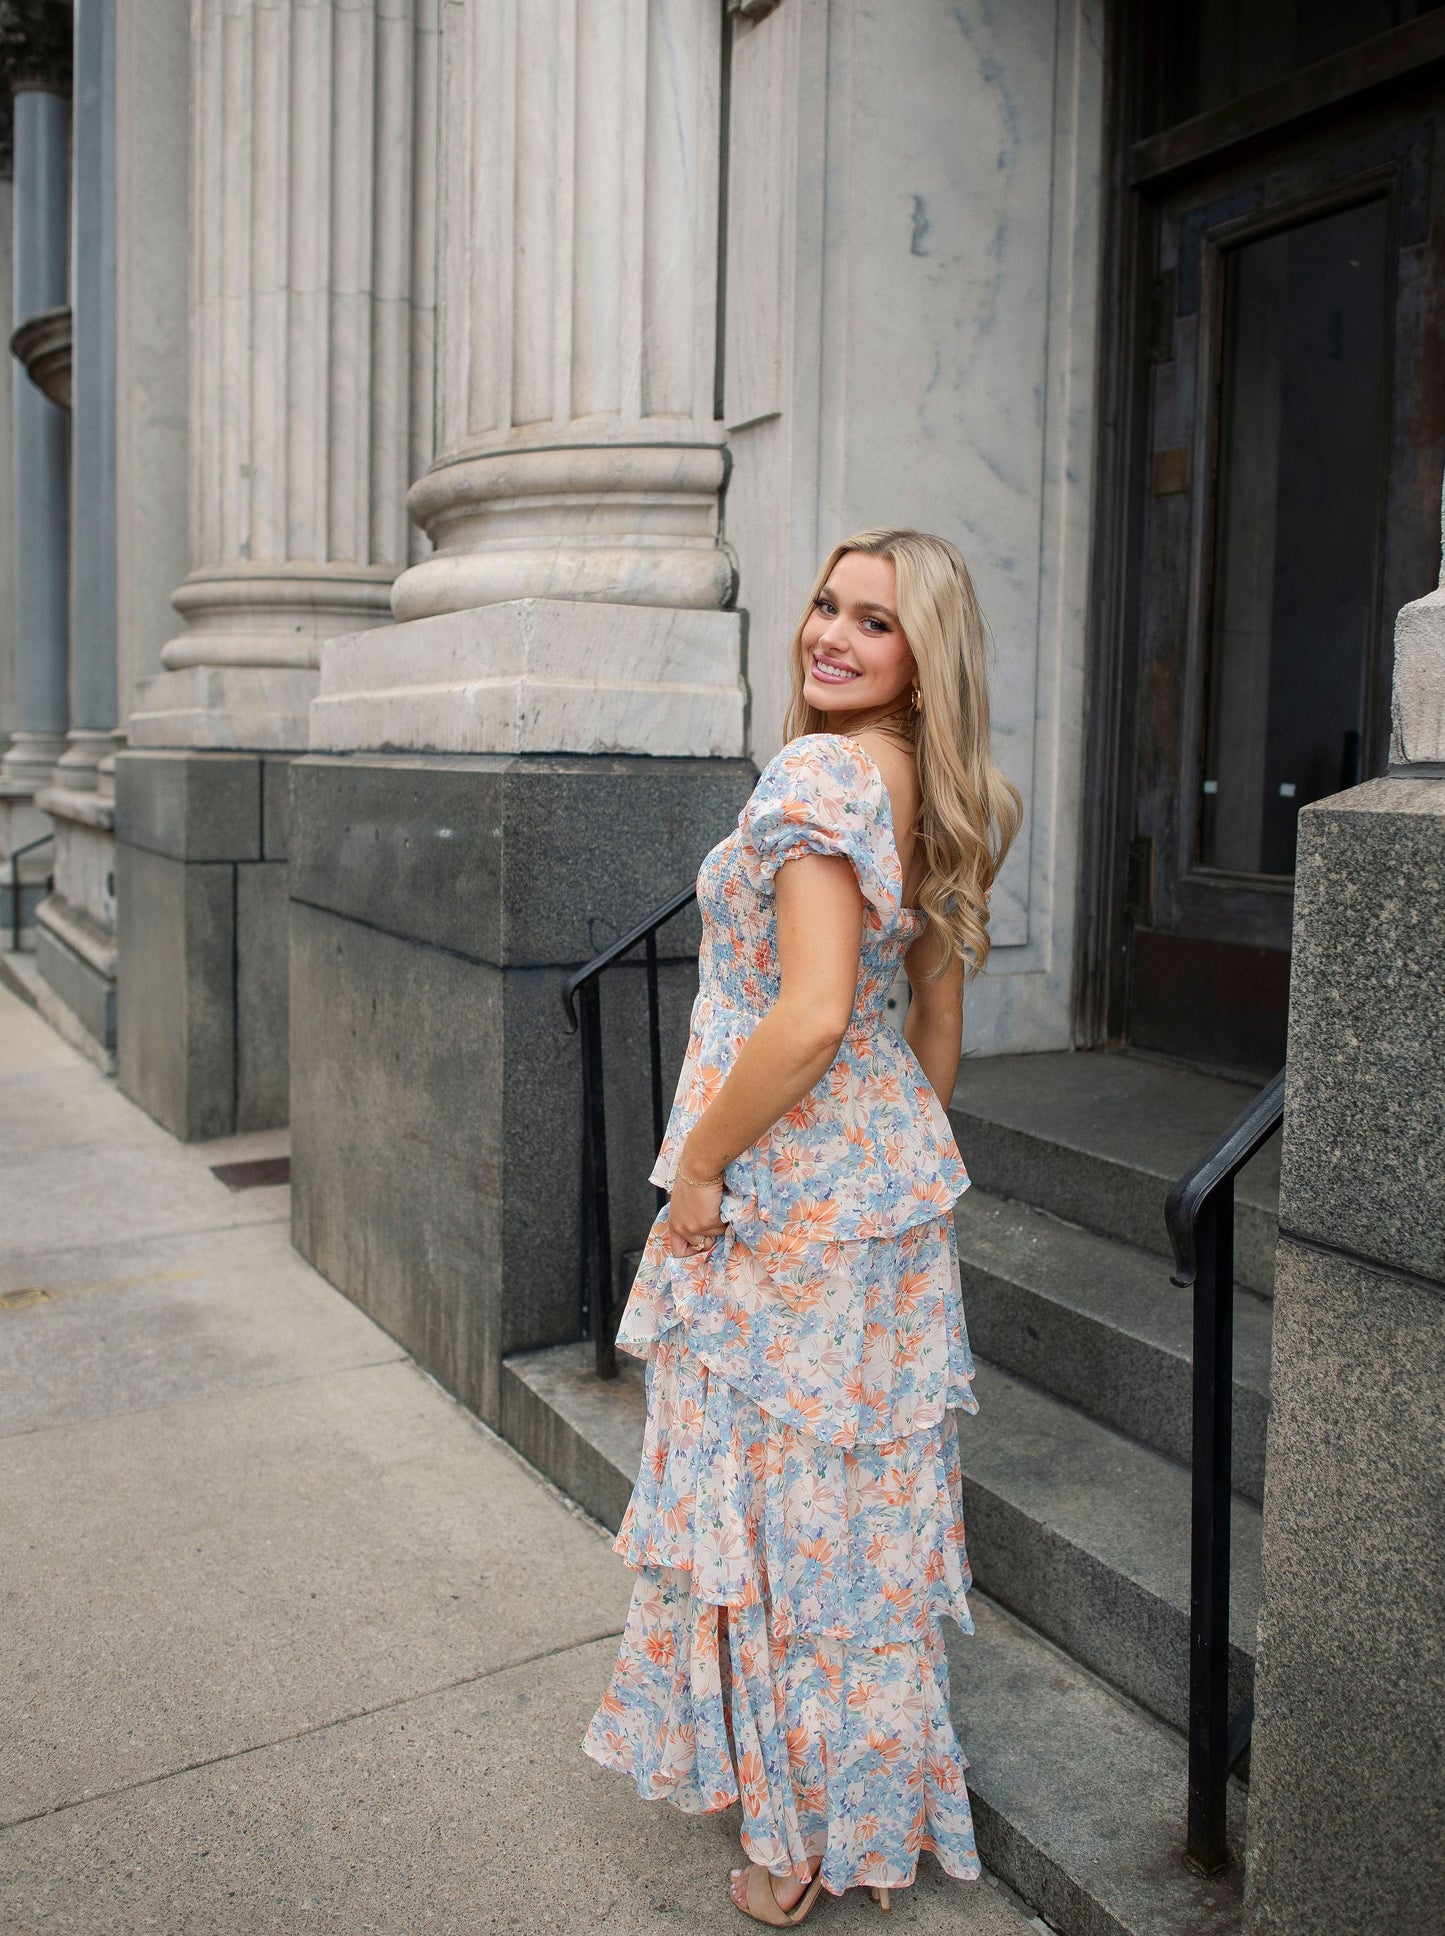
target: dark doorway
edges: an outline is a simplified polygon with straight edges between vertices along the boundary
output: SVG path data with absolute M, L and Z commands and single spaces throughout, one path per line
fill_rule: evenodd
M 1097 777 L 1095 941 L 1084 1031 L 1232 1072 L 1264 1078 L 1284 1061 L 1297 818 L 1301 807 L 1384 770 L 1388 754 L 1392 626 L 1398 608 L 1438 579 L 1440 479 L 1445 452 L 1445 8 L 1382 1 L 1194 0 L 1189 6 L 1138 6 L 1117 21 L 1113 51 L 1119 121 L 1112 244 L 1115 365 L 1106 380 L 1093 758 Z

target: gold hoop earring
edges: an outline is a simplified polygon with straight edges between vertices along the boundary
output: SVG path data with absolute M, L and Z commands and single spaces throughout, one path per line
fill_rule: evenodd
M 924 709 L 919 685 L 913 685 L 911 689 L 911 710 L 915 716 L 920 715 Z

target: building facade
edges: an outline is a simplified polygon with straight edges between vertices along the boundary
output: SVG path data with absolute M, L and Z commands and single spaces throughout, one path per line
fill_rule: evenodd
M 1402 0 L 1311 6 L 1127 0 L 5 0 L 0 21 L 14 160 L 0 197 L 13 385 L 0 404 L 0 845 L 21 882 L 15 937 L 42 1010 L 175 1136 L 194 1140 L 291 1123 L 296 1244 L 493 1423 L 508 1355 L 575 1336 L 577 1055 L 557 1000 L 564 979 L 687 881 L 783 738 L 787 645 L 820 558 L 850 530 L 908 522 L 960 543 L 992 631 L 994 747 L 1027 812 L 992 898 L 993 955 L 965 1002 L 965 1052 L 976 1059 L 1119 1047 L 1251 1081 L 1301 1062 L 1288 1035 L 1301 812 L 1365 785 L 1425 787 L 1411 823 L 1439 883 L 1441 484 L 1445 455 L 1445 7 Z M 1334 1235 L 1348 1253 L 1434 1281 L 1440 1258 Z M 688 935 L 679 927 L 660 964 L 669 1031 L 686 1002 Z M 645 1176 L 642 1101 L 618 1159 Z M 1417 983 L 1391 1027 L 1424 1027 Z

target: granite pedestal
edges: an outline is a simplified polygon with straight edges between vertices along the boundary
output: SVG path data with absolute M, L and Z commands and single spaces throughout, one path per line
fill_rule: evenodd
M 568 976 L 692 878 L 705 852 L 729 831 L 756 778 L 747 760 L 569 755 L 363 754 L 298 757 L 291 770 L 291 1082 L 293 1237 L 297 1249 L 487 1421 L 501 1424 L 501 1360 L 512 1352 L 580 1335 L 580 1046 L 565 1024 L 561 995 Z M 612 1233 L 617 1258 L 646 1232 L 655 1204 L 646 1176 L 656 1151 L 646 1064 L 646 1007 L 640 962 L 609 974 L 604 999 Z M 696 914 L 676 919 L 661 935 L 664 1101 L 671 1101 L 696 982 Z
M 146 748 L 124 752 L 116 760 L 117 1072 L 121 1089 L 173 1134 L 189 1141 L 278 1126 L 287 1121 L 287 755 Z
M 1445 1876 L 1439 1797 L 1445 1757 L 1445 1602 L 1439 1574 L 1445 1539 L 1445 883 L 1445 779 L 1384 777 L 1304 809 L 1300 826 L 1263 1535 L 1263 1571 L 1248 1834 L 1250 1849 L 1246 1925 L 1252 1936 L 1423 1936 L 1438 1929 Z

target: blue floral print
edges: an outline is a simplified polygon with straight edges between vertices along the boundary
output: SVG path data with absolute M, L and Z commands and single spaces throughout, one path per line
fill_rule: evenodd
M 954 1412 L 976 1413 L 951 1210 L 969 1182 L 946 1116 L 913 1053 L 887 1023 L 886 996 L 923 917 L 901 905 L 902 882 L 885 782 L 862 745 L 842 735 L 796 738 L 766 767 L 733 832 L 704 859 L 698 882 L 703 925 L 699 991 L 677 1095 L 651 1180 L 670 1187 L 683 1143 L 779 990 L 773 876 L 787 860 L 808 852 L 841 855 L 852 863 L 866 904 L 855 1009 L 839 1056 L 816 1087 L 724 1171 L 724 1236 L 706 1252 L 670 1255 L 665 1207 L 651 1229 L 618 1335 L 619 1346 L 648 1360 L 644 1462 L 614 1548 L 639 1575 L 615 1673 L 583 1745 L 602 1764 L 631 1774 L 641 1794 L 699 1813 L 742 1803 L 744 1849 L 778 1875 L 821 1873 L 827 1889 L 911 1883 L 921 1848 L 962 1879 L 980 1875 L 960 1748 L 952 1730 L 941 1616 L 972 1632 Z

